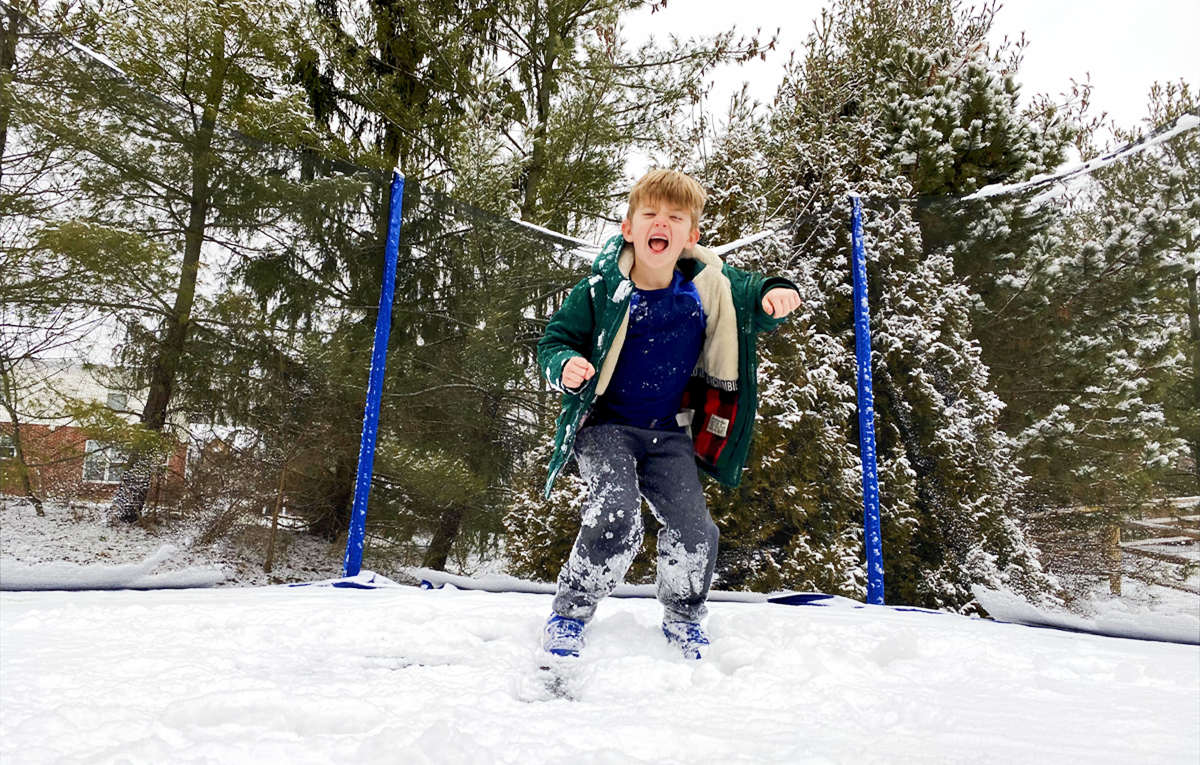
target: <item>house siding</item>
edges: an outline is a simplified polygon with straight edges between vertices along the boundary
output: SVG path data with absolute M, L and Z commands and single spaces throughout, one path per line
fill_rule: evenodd
M 30 479 L 35 492 L 43 498 L 64 501 L 88 501 L 101 502 L 111 500 L 117 487 L 116 483 L 85 481 L 83 475 L 85 446 L 90 437 L 82 429 L 70 426 L 52 427 L 40 424 L 21 424 L 20 431 L 22 448 L 30 468 Z M 166 469 L 152 480 L 148 501 L 153 504 L 175 504 L 182 493 L 187 457 L 187 445 L 178 444 L 167 463 Z M 24 494 L 15 459 L 0 459 L 0 494 L 20 496 Z M 0 421 L 0 433 L 12 437 L 14 428 L 11 422 Z

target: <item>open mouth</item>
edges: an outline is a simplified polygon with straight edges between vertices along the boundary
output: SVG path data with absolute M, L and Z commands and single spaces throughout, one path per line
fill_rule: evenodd
M 660 254 L 666 251 L 669 245 L 667 238 L 660 236 L 651 236 L 648 241 L 649 250 L 656 254 Z

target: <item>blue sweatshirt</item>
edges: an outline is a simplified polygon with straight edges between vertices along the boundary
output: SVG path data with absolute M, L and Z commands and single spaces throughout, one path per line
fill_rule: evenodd
M 705 337 L 706 319 L 696 287 L 677 270 L 669 287 L 653 290 L 635 289 L 631 298 L 628 330 L 612 378 L 605 392 L 597 401 L 588 424 L 612 423 L 667 430 L 681 430 L 674 419 L 679 410 L 683 392 L 695 368 Z

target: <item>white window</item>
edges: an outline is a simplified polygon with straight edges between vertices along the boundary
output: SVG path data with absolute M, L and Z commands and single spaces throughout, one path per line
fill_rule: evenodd
M 85 456 L 83 466 L 83 480 L 89 482 L 112 483 L 119 483 L 123 473 L 126 461 L 126 455 L 121 449 L 114 445 L 99 441 L 87 440 L 85 447 Z
M 0 434 L 0 460 L 5 459 L 12 459 L 16 457 L 16 453 L 15 444 L 11 436 L 4 434 Z
M 109 392 L 107 395 L 107 407 L 115 411 L 126 411 L 128 403 L 128 398 L 127 394 L 118 392 Z

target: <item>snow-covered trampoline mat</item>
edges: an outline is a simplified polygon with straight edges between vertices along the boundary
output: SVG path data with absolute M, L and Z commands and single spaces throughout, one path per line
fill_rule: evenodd
M 1118 601 L 1106 606 L 1102 612 L 1086 615 L 1040 608 L 1028 603 L 1015 594 L 977 587 L 974 592 L 978 601 L 990 615 L 992 621 L 1130 639 L 1200 645 L 1200 611 L 1161 613 L 1133 610 Z M 879 606 L 866 604 L 840 596 L 816 592 L 786 592 L 766 593 L 714 590 L 709 593 L 709 603 L 766 603 L 779 605 L 866 609 L 880 609 L 954 617 L 946 612 L 901 605 Z M 418 580 L 423 589 L 448 588 L 496 593 L 514 593 L 553 595 L 556 589 L 553 583 L 528 581 L 505 575 L 469 577 L 423 568 L 408 568 L 403 573 Z M 370 571 L 365 571 L 356 576 L 329 580 L 311 584 L 347 588 L 370 589 L 403 585 Z M 655 586 L 621 584 L 611 597 L 655 599 Z
M 550 596 L 386 585 L 371 592 L 323 587 L 231 588 L 145 592 L 0 592 L 0 759 L 6 763 L 119 761 L 440 763 L 585 762 L 980 762 L 1195 763 L 1200 754 L 1195 708 L 1200 662 L 1196 647 L 1091 636 L 880 608 L 787 608 L 765 603 L 712 603 L 709 626 L 714 645 L 704 661 L 687 662 L 661 638 L 659 603 L 643 598 L 606 599 L 589 629 L 572 702 L 549 697 L 538 683 L 535 651 Z

